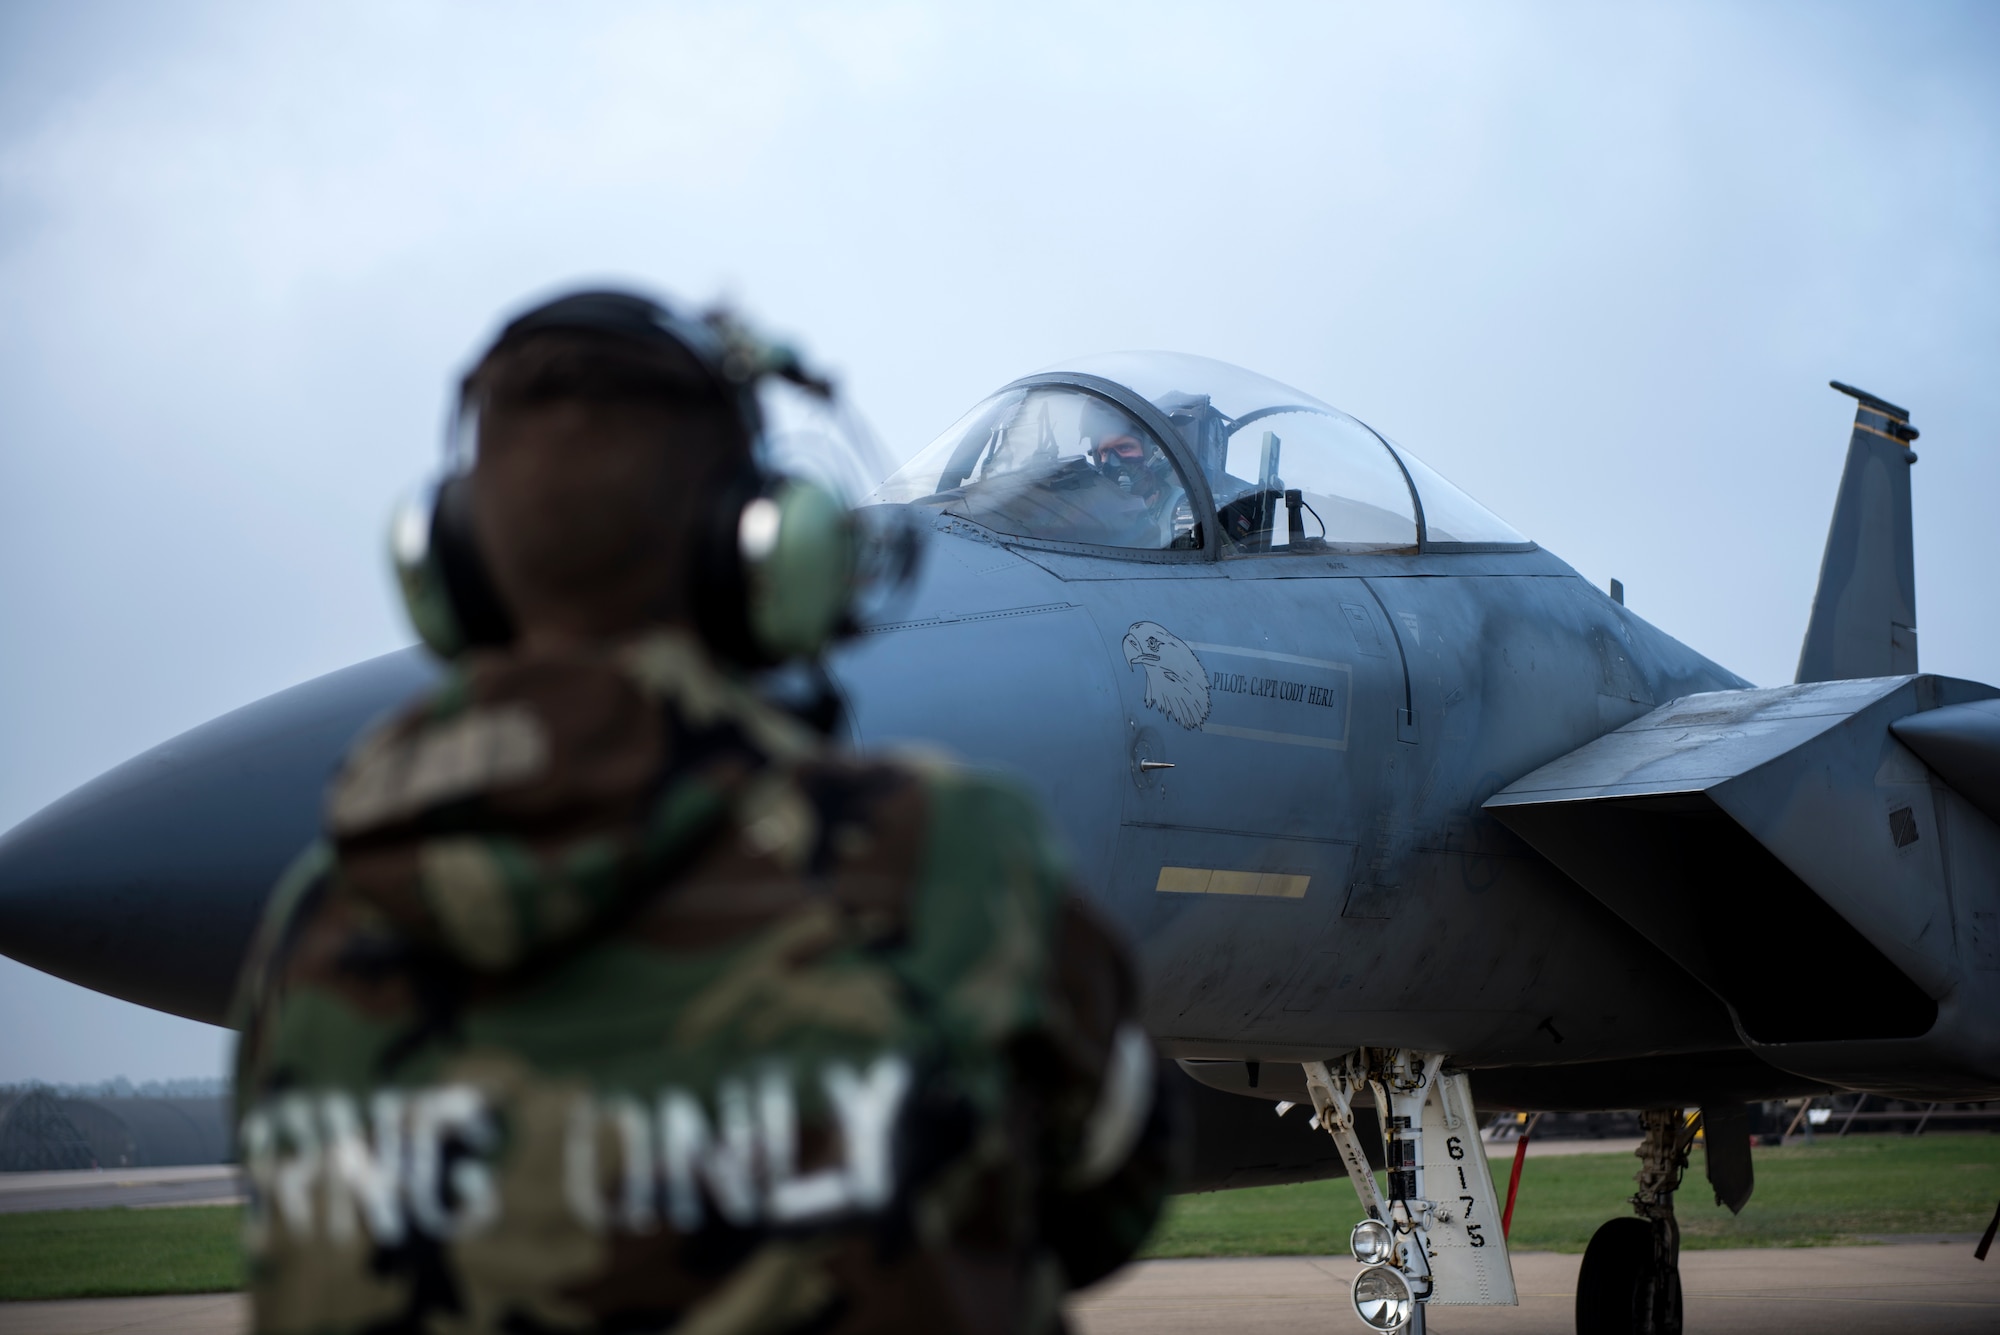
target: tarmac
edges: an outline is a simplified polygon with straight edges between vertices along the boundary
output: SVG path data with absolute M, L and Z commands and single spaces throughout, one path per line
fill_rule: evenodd
M 1973 1259 L 1974 1238 L 1944 1244 L 1684 1252 L 1681 1257 L 1686 1335 L 1906 1335 L 1918 1329 L 1928 1335 L 1991 1335 L 2000 1328 L 2000 1256 L 1985 1264 Z M 1142 1262 L 1076 1299 L 1072 1308 L 1080 1335 L 1176 1335 L 1224 1331 L 1232 1335 L 1337 1335 L 1364 1331 L 1347 1295 L 1357 1264 L 1344 1257 L 1213 1259 Z M 1571 1335 L 1579 1255 L 1529 1251 L 1512 1257 L 1520 1306 L 1503 1308 L 1437 1307 L 1427 1312 L 1427 1335 Z
M 1905 1335 L 1990 1335 L 2000 1328 L 2000 1255 L 1985 1264 L 1973 1259 L 1971 1237 L 1905 1245 L 1686 1252 L 1682 1259 L 1687 1335 Z M 1298 1258 L 1156 1260 L 1137 1264 L 1072 1301 L 1073 1324 L 1080 1335 L 1333 1335 L 1364 1331 L 1346 1296 L 1356 1265 L 1350 1258 Z M 8 1335 L 93 1335 L 145 1331 L 173 1335 L 240 1335 L 248 1310 L 240 1294 L 0 1304 L 0 1331 Z M 1521 1304 L 1512 1308 L 1435 1308 L 1429 1314 L 1429 1335 L 1570 1335 L 1578 1256 L 1536 1252 L 1513 1257 Z
M 2000 1252 L 1984 1264 L 1973 1259 L 1973 1236 L 1882 1237 L 1876 1246 L 1683 1252 L 1682 1269 L 1687 1335 L 1871 1335 L 2000 1332 Z M 1074 1299 L 1071 1309 L 1077 1335 L 1193 1335 L 1221 1330 L 1234 1335 L 1321 1335 L 1365 1329 L 1353 1315 L 1347 1292 L 1357 1267 L 1349 1257 L 1171 1259 L 1138 1263 Z M 239 1202 L 243 1191 L 234 1166 L 0 1174 L 0 1213 L 113 1206 L 148 1207 Z M 97 1335 L 145 1331 L 176 1335 L 238 1335 L 246 1329 L 247 1305 L 239 1293 L 185 1296 L 0 1303 L 0 1335 Z M 1510 1308 L 1438 1307 L 1428 1312 L 1428 1335 L 1570 1335 L 1579 1256 L 1527 1251 L 1512 1257 L 1521 1305 Z M 1630 1152 L 1636 1141 L 1530 1141 L 1529 1156 Z M 1512 1154 L 1511 1142 L 1488 1147 L 1495 1160 Z
M 113 1207 L 150 1208 L 168 1206 L 240 1204 L 244 1198 L 237 1167 L 228 1164 L 179 1167 L 0 1173 L 0 1214 Z

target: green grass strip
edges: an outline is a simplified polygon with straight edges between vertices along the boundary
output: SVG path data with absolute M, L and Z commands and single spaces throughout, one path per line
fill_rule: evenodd
M 141 1209 L 123 1208 L 0 1214 L 0 1300 L 16 1300 L 196 1293 L 239 1290 L 244 1282 L 240 1252 L 241 1208 L 220 1206 Z
M 1854 1241 L 1871 1234 L 1976 1233 L 1984 1227 L 2000 1197 L 2000 1136 L 1943 1134 L 1923 1137 L 1863 1136 L 1754 1152 L 1757 1188 L 1741 1217 L 1713 1204 L 1698 1149 L 1677 1203 L 1685 1248 L 1811 1246 Z M 0 1300 L 212 1292 L 240 1289 L 239 1207 L 187 1207 L 162 1209 L 107 1209 L 0 1215 Z M 1345 1254 L 1348 1232 L 1360 1212 L 1348 1182 L 1338 1180 L 1174 1198 L 1144 1256 L 1167 1257 Z M 1629 1212 L 1634 1157 L 1615 1153 L 1529 1158 L 1525 1167 L 1511 1242 L 1515 1249 L 1580 1252 L 1600 1223 Z M 1492 1159 L 1497 1191 L 1503 1191 L 1512 1156 L 1501 1152 Z
M 1755 1194 L 1739 1217 L 1716 1205 L 1704 1177 L 1703 1151 L 1697 1147 L 1676 1205 L 1686 1249 L 1825 1245 L 1856 1241 L 1870 1234 L 1975 1233 L 1984 1228 L 2000 1198 L 2000 1136 L 1943 1134 L 1921 1137 L 1863 1136 L 1754 1151 Z M 1177 1197 L 1145 1251 L 1148 1257 L 1169 1257 L 1345 1254 L 1349 1229 L 1360 1216 L 1356 1195 L 1345 1179 Z M 1581 1252 L 1598 1225 L 1629 1212 L 1636 1158 L 1626 1153 L 1530 1157 L 1525 1165 L 1510 1241 L 1514 1249 Z M 1512 1152 L 1497 1150 L 1490 1165 L 1503 1199 Z

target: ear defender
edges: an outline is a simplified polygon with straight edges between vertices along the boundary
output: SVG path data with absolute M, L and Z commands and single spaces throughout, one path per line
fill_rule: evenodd
M 453 658 L 464 646 L 441 574 L 431 556 L 430 532 L 435 516 L 427 496 L 420 492 L 400 500 L 392 516 L 388 533 L 391 562 L 406 616 L 424 646 L 440 658 Z
M 737 523 L 737 550 L 745 571 L 746 615 L 750 636 L 768 662 L 815 654 L 844 630 L 855 593 L 859 548 L 853 516 L 831 493 L 808 481 L 781 477 L 767 495 L 759 495 L 742 508 Z
M 831 492 L 803 479 L 747 473 L 725 495 L 695 546 L 696 620 L 705 640 L 722 656 L 746 666 L 761 667 L 816 654 L 847 629 L 858 580 L 859 544 L 854 517 Z
M 472 538 L 467 477 L 455 472 L 401 501 L 392 517 L 389 536 L 391 560 L 406 614 L 422 642 L 436 655 L 449 660 L 471 648 L 504 646 L 515 637 L 512 621 L 491 584 Z
M 712 651 L 744 667 L 765 667 L 817 654 L 853 627 L 864 559 L 858 520 L 834 494 L 811 482 L 767 472 L 753 462 L 717 501 L 710 520 L 691 534 L 696 624 Z M 471 521 L 468 462 L 476 453 L 476 415 L 468 376 L 446 446 L 450 470 L 426 491 L 405 501 L 391 520 L 390 553 L 406 612 L 424 645 L 443 658 L 511 643 L 517 630 L 481 559 Z M 806 370 L 788 348 L 762 341 L 724 311 L 691 321 L 646 298 L 623 292 L 582 292 L 557 299 L 512 320 L 493 345 L 545 330 L 581 330 L 670 344 L 692 356 L 736 413 L 753 443 L 763 436 L 758 384 L 780 378 L 824 399 L 833 396 L 832 384 Z

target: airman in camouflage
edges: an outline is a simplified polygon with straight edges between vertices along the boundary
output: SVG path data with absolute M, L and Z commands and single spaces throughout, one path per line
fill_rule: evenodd
M 595 622 L 541 615 L 526 553 L 561 536 L 525 537 L 508 557 L 510 503 L 519 529 L 589 519 L 591 509 L 507 499 L 505 459 L 480 455 L 479 531 L 520 634 L 510 646 L 460 655 L 442 687 L 358 744 L 330 790 L 323 836 L 282 881 L 241 987 L 237 1101 L 251 1196 L 246 1229 L 256 1328 L 263 1332 L 668 1330 L 716 1335 L 803 1331 L 1039 1332 L 1060 1327 L 1062 1295 L 1122 1264 L 1149 1229 L 1165 1187 L 1167 1144 L 1153 1049 L 1134 1023 L 1134 983 L 1117 943 L 1072 894 L 1037 812 L 1008 785 L 939 765 L 856 758 L 759 698 L 660 590 Z M 483 433 L 517 409 L 522 454 L 567 449 L 623 412 L 689 419 L 685 367 L 661 379 L 679 394 L 603 393 L 590 358 L 645 358 L 599 339 L 552 333 L 524 394 L 519 349 L 504 340 L 486 362 L 496 387 Z M 649 448 L 688 454 L 691 428 Z M 607 559 L 631 560 L 632 544 L 602 540 Z

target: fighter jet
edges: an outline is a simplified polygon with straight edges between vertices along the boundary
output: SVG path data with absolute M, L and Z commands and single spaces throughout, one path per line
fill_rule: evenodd
M 1760 689 L 1652 626 L 1376 430 L 1311 395 L 1206 358 L 1149 352 L 1082 359 L 1005 385 L 874 488 L 865 513 L 900 515 L 927 538 L 919 575 L 827 664 L 855 744 L 938 746 L 1030 784 L 1067 836 L 1079 885 L 1128 933 L 1144 963 L 1153 1033 L 1195 1091 L 1195 1190 L 1347 1174 L 1357 1189 L 1355 1312 L 1373 1329 L 1421 1330 L 1427 1306 L 1513 1302 L 1512 1268 L 1479 1134 L 1481 1115 L 1499 1109 L 1647 1109 L 1635 1214 L 1600 1229 L 1582 1265 L 1579 1331 L 1679 1330 L 1675 1197 L 1699 1122 L 1717 1199 L 1739 1210 L 1752 1192 L 1746 1104 L 1847 1090 L 1934 1100 L 2000 1098 L 2000 688 L 1918 672 L 1912 550 L 1910 413 L 1858 389 L 1854 429 L 1795 683 Z M 275 876 L 316 830 L 322 785 L 357 732 L 436 678 L 439 667 L 414 648 L 356 665 L 227 714 L 88 783 L 0 839 L 0 949 L 28 964 L 145 1005 L 221 1023 L 245 944 Z

